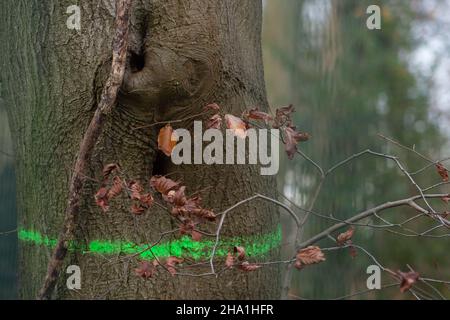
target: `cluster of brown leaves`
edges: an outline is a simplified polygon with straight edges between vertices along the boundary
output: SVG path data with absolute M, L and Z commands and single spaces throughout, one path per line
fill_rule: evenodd
M 181 223 L 180 228 L 180 234 L 190 234 L 193 239 L 197 241 L 201 239 L 201 233 L 194 228 L 198 224 L 207 221 L 215 221 L 216 217 L 215 213 L 211 210 L 203 208 L 201 204 L 201 196 L 196 196 L 188 197 L 186 194 L 186 187 L 177 182 L 162 176 L 153 176 L 150 180 L 150 184 L 153 189 L 161 194 L 163 200 L 170 206 L 171 214 L 178 218 Z
M 246 255 L 244 247 L 236 246 L 233 248 L 233 252 L 229 252 L 226 258 L 225 263 L 226 268 L 231 268 L 236 265 L 239 269 L 243 271 L 248 272 L 254 271 L 260 268 L 262 266 L 246 261 L 245 260 Z
M 97 205 L 106 213 L 109 209 L 109 201 L 125 191 L 128 196 L 133 202 L 130 209 L 131 213 L 136 215 L 140 215 L 150 208 L 154 201 L 152 195 L 149 193 L 143 193 L 144 190 L 140 184 L 135 181 L 130 181 L 127 185 L 125 182 L 119 175 L 121 173 L 119 165 L 115 164 L 107 164 L 103 170 L 103 180 L 102 185 L 95 195 L 94 197 Z M 112 181 L 110 184 L 110 178 L 114 173 L 118 174 L 112 177 Z
M 354 234 L 355 230 L 355 229 L 352 225 L 346 232 L 339 234 L 337 238 L 336 239 L 337 244 L 340 246 L 348 245 L 350 250 L 350 254 L 353 258 L 356 257 L 357 253 L 357 252 L 354 246 L 352 246 L 352 240 L 351 240 Z
M 102 184 L 100 188 L 94 196 L 95 201 L 98 206 L 106 213 L 109 209 L 109 201 L 116 197 L 122 192 L 123 188 L 123 182 L 121 178 L 117 175 L 113 177 L 112 182 L 110 180 L 111 175 L 116 172 L 120 174 L 120 167 L 116 164 L 109 164 L 104 167 L 102 174 L 103 174 L 103 179 Z
M 324 261 L 326 260 L 324 255 L 322 251 L 319 247 L 315 246 L 309 246 L 309 247 L 299 250 L 296 256 L 296 258 L 295 267 L 300 270 L 301 269 L 306 266 L 319 263 Z
M 307 141 L 311 138 L 308 133 L 298 131 L 294 125 L 291 116 L 295 111 L 293 106 L 291 105 L 277 109 L 275 118 L 266 112 L 261 111 L 256 107 L 246 111 L 242 115 L 242 117 L 238 117 L 231 114 L 226 114 L 222 116 L 220 113 L 220 105 L 213 103 L 204 107 L 204 112 L 213 112 L 206 122 L 206 128 L 221 129 L 224 121 L 226 128 L 232 130 L 235 135 L 244 139 L 247 135 L 247 131 L 251 126 L 249 120 L 264 121 L 266 125 L 271 126 L 276 129 L 280 129 L 282 133 L 282 141 L 285 145 L 285 149 L 289 159 L 293 159 L 296 152 L 298 143 Z M 169 124 L 160 129 L 158 136 L 158 148 L 166 155 L 170 157 L 174 148 L 177 143 L 178 139 L 171 125 Z
M 153 260 L 153 262 L 144 261 L 140 263 L 138 267 L 134 270 L 136 275 L 144 279 L 148 279 L 153 277 L 156 274 L 158 267 L 161 267 L 167 271 L 173 276 L 175 276 L 177 272 L 177 265 L 183 262 L 183 259 L 172 256 L 166 259 L 165 263 L 161 265 L 158 260 Z
M 143 193 L 144 191 L 143 187 L 139 183 L 135 181 L 129 181 L 128 186 L 130 193 L 130 198 L 132 199 L 133 203 L 131 207 L 131 212 L 136 215 L 141 215 L 147 211 L 152 205 L 154 201 L 153 196 L 149 193 Z
M 444 182 L 448 182 L 449 180 L 449 176 L 448 171 L 441 163 L 437 163 L 436 166 L 438 174 L 439 174 Z
M 291 116 L 295 111 L 293 105 L 288 105 L 290 106 L 280 108 L 276 110 L 276 116 L 274 117 L 267 113 L 259 110 L 257 107 L 251 109 L 244 112 L 240 118 L 230 114 L 225 114 L 223 118 L 225 119 L 226 128 L 232 130 L 237 137 L 245 138 L 247 134 L 247 130 L 251 127 L 249 120 L 264 121 L 266 125 L 271 126 L 282 131 L 283 137 L 282 141 L 285 145 L 285 149 L 289 158 L 292 159 L 297 151 L 297 146 L 299 142 L 303 142 L 310 139 L 310 134 L 303 132 L 299 132 L 293 124 Z M 208 120 L 206 126 L 210 128 L 220 129 L 222 125 L 222 116 L 219 114 L 220 108 L 217 104 L 210 104 L 205 107 L 204 111 L 214 111 L 215 113 Z
M 416 283 L 420 276 L 418 272 L 412 271 L 404 273 L 405 272 L 397 271 L 397 275 L 400 279 L 401 280 L 400 287 L 400 291 L 403 293 L 407 291 L 412 287 L 414 283 Z

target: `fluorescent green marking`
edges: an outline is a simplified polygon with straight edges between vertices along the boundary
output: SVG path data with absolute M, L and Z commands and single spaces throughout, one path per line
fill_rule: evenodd
M 112 241 L 96 240 L 92 241 L 87 245 L 73 241 L 69 243 L 69 250 L 85 253 L 91 253 L 105 255 L 130 254 L 139 254 L 140 258 L 147 260 L 152 260 L 156 257 L 161 258 L 172 256 L 181 257 L 188 257 L 195 260 L 207 258 L 211 255 L 212 248 L 214 247 L 215 241 L 210 240 L 194 241 L 188 236 L 184 236 L 179 239 L 159 244 L 152 247 L 151 250 L 145 250 L 151 245 L 139 245 L 132 242 L 120 241 L 116 240 Z M 281 225 L 274 232 L 263 235 L 244 237 L 225 238 L 220 241 L 216 251 L 216 257 L 226 256 L 233 246 L 240 246 L 244 247 L 248 256 L 252 257 L 263 256 L 275 248 L 281 246 Z M 20 240 L 37 245 L 41 245 L 54 248 L 58 240 L 49 238 L 36 231 L 22 229 L 17 233 Z

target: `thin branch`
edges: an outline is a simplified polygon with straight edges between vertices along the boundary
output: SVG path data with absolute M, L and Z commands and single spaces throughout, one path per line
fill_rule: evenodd
M 17 228 L 12 230 L 1 232 L 0 231 L 0 236 L 4 235 L 8 235 L 14 233 L 18 232 L 17 231 Z
M 68 206 L 66 210 L 63 229 L 59 236 L 58 241 L 48 265 L 48 271 L 37 299 L 50 299 L 60 273 L 63 261 L 67 253 L 69 240 L 72 238 L 75 228 L 75 219 L 79 212 L 80 206 L 81 193 L 84 183 L 86 173 L 95 145 L 102 131 L 106 120 L 106 116 L 110 113 L 115 104 L 119 89 L 122 84 L 125 71 L 129 28 L 128 29 L 129 11 L 132 0 L 116 0 L 116 29 L 113 42 L 113 57 L 111 71 L 102 93 L 100 101 L 92 119 L 85 133 L 78 152 L 74 169 L 69 188 Z
M 0 154 L 1 154 L 8 157 L 13 157 L 11 158 L 15 157 L 10 153 L 0 150 Z
M 341 228 L 345 227 L 354 222 L 356 222 L 380 212 L 387 209 L 406 205 L 411 207 L 416 208 L 413 204 L 415 200 L 421 199 L 423 195 L 418 195 L 416 196 L 400 200 L 385 203 L 373 208 L 364 211 L 344 221 L 345 222 L 338 223 L 330 227 L 309 239 L 300 244 L 298 248 L 303 248 L 313 244 L 325 238 Z M 428 199 L 437 198 L 442 198 L 446 194 L 429 194 L 423 196 Z
M 282 203 L 276 200 L 266 196 L 259 194 L 255 194 L 255 195 L 241 201 L 230 207 L 224 211 L 216 215 L 221 216 L 220 220 L 215 232 L 216 240 L 212 250 L 211 255 L 209 261 L 212 274 L 216 274 L 214 267 L 214 262 L 213 262 L 216 252 L 218 246 L 220 241 L 220 235 L 223 225 L 225 219 L 227 214 L 238 207 L 256 199 L 261 199 L 275 204 L 285 209 L 295 221 L 297 225 L 297 228 L 300 228 L 301 224 L 300 220 L 295 213 L 289 207 Z
M 184 118 L 173 120 L 163 121 L 155 122 L 151 124 L 137 127 L 136 127 L 131 130 L 137 130 L 151 127 L 163 124 L 167 124 L 178 123 L 195 118 L 202 116 L 206 113 L 203 112 L 201 113 L 189 116 Z

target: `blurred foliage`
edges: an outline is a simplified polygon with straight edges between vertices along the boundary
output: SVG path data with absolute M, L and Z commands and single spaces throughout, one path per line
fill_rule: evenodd
M 0 103 L 0 233 L 16 229 L 16 199 L 15 176 L 12 154 L 12 145 L 6 113 L 2 108 Z M 5 234 L 0 234 L 0 299 L 12 299 L 17 297 L 17 237 L 15 232 Z
M 430 83 L 426 77 L 417 77 L 408 64 L 408 59 L 419 43 L 411 31 L 416 15 L 411 1 L 324 0 L 271 0 L 266 2 L 263 33 L 264 60 L 269 102 L 273 107 L 293 103 L 296 107 L 296 123 L 300 129 L 311 133 L 312 139 L 301 146 L 301 150 L 326 169 L 351 155 L 369 148 L 373 150 L 399 156 L 410 172 L 428 164 L 414 153 L 405 151 L 379 138 L 378 133 L 388 136 L 429 156 L 438 160 L 444 140 L 435 123 L 430 120 Z M 417 190 L 409 183 L 394 164 L 385 159 L 365 156 L 340 169 L 327 178 L 314 208 L 315 211 L 342 219 L 377 204 L 417 194 Z M 406 264 L 410 264 L 422 274 L 440 279 L 450 279 L 448 247 L 448 238 L 405 238 L 380 230 L 358 227 L 354 241 L 371 251 L 384 265 L 393 269 L 407 270 Z M 291 293 L 304 298 L 331 298 L 366 289 L 366 267 L 373 263 L 362 252 L 353 260 L 347 251 L 328 253 L 326 263 L 297 272 Z M 280 190 L 302 207 L 308 206 L 319 179 L 316 170 L 306 161 L 299 157 L 293 162 L 285 161 L 280 176 Z M 382 9 L 382 30 L 369 30 L 366 26 L 366 7 L 377 3 Z M 411 295 L 401 295 L 397 289 L 392 288 L 356 298 L 387 298 L 410 299 Z M 325 228 L 332 222 L 312 216 L 303 239 Z M 392 222 L 398 222 L 416 213 L 410 209 L 396 209 L 382 215 Z M 431 168 L 416 178 L 421 186 L 429 186 L 439 181 L 438 174 Z M 430 224 L 425 219 L 407 226 L 423 232 Z M 320 242 L 320 246 L 333 246 L 329 239 Z M 393 283 L 392 279 L 385 275 L 382 283 Z M 436 208 L 444 210 L 443 203 L 436 201 Z M 372 223 L 384 223 L 373 218 Z M 448 288 L 441 287 L 448 296 Z M 442 188 L 442 192 L 449 192 L 448 188 Z

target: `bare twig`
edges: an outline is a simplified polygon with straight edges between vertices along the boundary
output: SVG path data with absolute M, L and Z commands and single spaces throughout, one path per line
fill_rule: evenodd
M 215 275 L 214 260 L 215 255 L 220 239 L 220 235 L 223 225 L 225 219 L 227 214 L 238 207 L 256 199 L 261 199 L 275 204 L 283 208 L 287 211 L 297 224 L 297 228 L 300 228 L 301 223 L 299 219 L 295 213 L 289 207 L 282 203 L 276 200 L 266 196 L 259 194 L 255 194 L 255 195 L 241 201 L 230 207 L 217 215 L 217 216 L 221 215 L 220 220 L 215 232 L 216 240 L 212 250 L 209 262 L 210 263 L 211 273 Z
M 8 235 L 14 233 L 18 232 L 17 231 L 17 228 L 12 230 L 1 232 L 0 231 L 0 235 Z
M 1 154 L 8 157 L 14 157 L 12 154 L 4 151 L 0 150 L 0 154 Z
M 338 223 L 330 227 L 309 239 L 300 244 L 298 248 L 303 248 L 313 244 L 325 238 L 330 235 L 334 232 L 342 228 L 347 226 L 352 223 L 363 219 L 385 210 L 391 208 L 402 206 L 409 206 L 417 210 L 417 206 L 414 201 L 421 199 L 423 195 L 419 195 L 404 199 L 385 203 L 380 205 L 373 208 L 368 209 L 344 221 L 345 222 Z M 424 197 L 428 199 L 437 198 L 442 198 L 446 194 L 425 194 Z
M 37 299 L 50 299 L 59 275 L 62 264 L 67 252 L 68 243 L 73 234 L 75 227 L 75 218 L 78 214 L 80 205 L 81 192 L 85 179 L 84 177 L 90 161 L 94 147 L 103 129 L 107 114 L 110 113 L 116 101 L 118 91 L 122 83 L 125 70 L 128 39 L 128 29 L 129 11 L 132 0 L 116 0 L 116 29 L 113 44 L 113 57 L 111 71 L 102 93 L 100 101 L 92 119 L 85 133 L 78 152 L 74 170 L 69 187 L 68 205 L 66 210 L 63 228 L 58 239 L 58 241 L 48 265 L 48 271 Z

